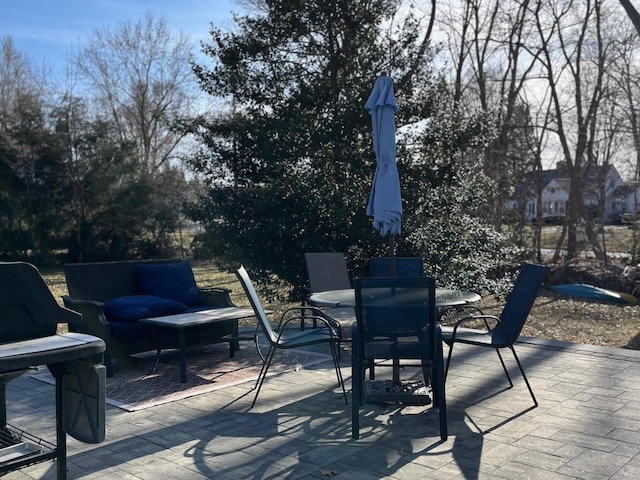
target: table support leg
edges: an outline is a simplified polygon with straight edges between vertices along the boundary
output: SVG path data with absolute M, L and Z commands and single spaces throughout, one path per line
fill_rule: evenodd
M 150 375 L 154 372 L 158 365 L 160 360 L 161 350 L 157 332 L 155 327 L 150 327 L 150 329 L 154 338 L 154 342 L 156 345 L 156 357 L 154 363 L 146 375 Z
M 186 342 L 184 329 L 178 329 L 179 342 L 180 362 L 180 383 L 186 383 Z
M 3 374 L 0 378 L 0 429 L 3 430 L 5 429 L 7 421 L 6 406 L 6 386 L 8 382 Z
M 393 374 L 392 379 L 394 384 L 396 385 L 400 385 L 401 383 L 399 373 L 400 375 L 400 360 L 394 357 L 393 362 Z

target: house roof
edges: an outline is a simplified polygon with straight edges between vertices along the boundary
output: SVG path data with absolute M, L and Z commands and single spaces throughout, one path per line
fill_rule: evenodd
M 571 182 L 569 173 L 566 167 L 561 164 L 558 168 L 546 170 L 542 171 L 542 189 L 546 188 L 550 182 L 555 181 L 558 187 L 569 191 Z M 606 166 L 597 166 L 589 168 L 589 170 L 583 169 L 586 174 L 585 179 L 586 189 L 599 185 L 603 174 L 605 177 L 612 173 L 619 177 L 616 166 L 611 164 Z M 536 196 L 536 189 L 534 185 L 535 180 L 533 176 L 529 176 L 527 185 L 522 185 L 516 188 L 516 192 L 509 198 L 514 199 L 522 195 L 522 188 L 526 189 L 529 195 Z M 621 194 L 617 190 L 620 186 L 616 187 L 616 195 Z
M 610 164 L 605 166 L 598 165 L 590 167 L 589 169 L 583 168 L 583 175 L 585 175 L 585 181 L 587 185 L 592 184 L 597 184 L 603 176 L 606 177 L 612 170 L 616 175 L 618 174 L 615 165 Z M 543 186 L 546 186 L 552 179 L 564 179 L 569 180 L 570 176 L 566 167 L 561 164 L 558 168 L 546 170 L 544 170 L 542 174 Z

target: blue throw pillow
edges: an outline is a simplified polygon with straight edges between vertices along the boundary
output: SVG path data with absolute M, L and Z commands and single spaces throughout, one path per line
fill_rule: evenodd
M 181 262 L 164 264 L 146 265 L 142 264 L 136 265 L 136 276 L 140 293 L 159 297 L 176 301 L 189 306 L 202 304 L 190 263 L 186 262 Z
M 133 295 L 120 297 L 110 300 L 105 303 L 104 310 L 105 315 L 108 321 L 132 322 L 142 318 L 146 318 L 164 316 L 182 313 L 186 311 L 188 307 L 182 303 L 154 296 L 144 295 Z

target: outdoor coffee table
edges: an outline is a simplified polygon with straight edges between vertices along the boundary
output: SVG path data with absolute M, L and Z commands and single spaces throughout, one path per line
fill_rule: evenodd
M 138 321 L 156 328 L 171 328 L 177 330 L 180 361 L 180 383 L 186 383 L 186 342 L 185 331 L 190 328 L 195 328 L 200 326 L 242 319 L 255 316 L 253 309 L 233 307 L 225 307 L 198 311 L 174 315 L 141 319 Z M 160 348 L 157 349 L 156 364 L 159 360 L 160 352 Z M 236 339 L 229 337 L 230 342 Z

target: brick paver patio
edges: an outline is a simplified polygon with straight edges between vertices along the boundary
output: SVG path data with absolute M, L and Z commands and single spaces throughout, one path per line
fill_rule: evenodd
M 382 479 L 601 479 L 640 478 L 640 351 L 523 339 L 516 347 L 540 404 L 536 409 L 508 352 L 503 352 L 513 373 L 515 388 L 509 389 L 495 352 L 456 346 L 447 385 L 450 437 L 440 444 L 436 412 L 426 407 L 365 404 L 361 411 L 361 439 L 351 440 L 350 407 L 346 407 L 336 386 L 331 362 L 270 378 L 266 382 L 256 407 L 248 411 L 252 397 L 249 383 L 136 412 L 127 412 L 107 406 L 107 440 L 99 445 L 89 445 L 68 439 L 69 479 L 278 479 Z M 23 376 L 8 385 L 9 423 L 53 441 L 53 387 Z M 55 479 L 55 463 L 47 462 L 4 476 L 8 479 Z M 344 375 L 350 379 L 349 355 L 343 355 Z

